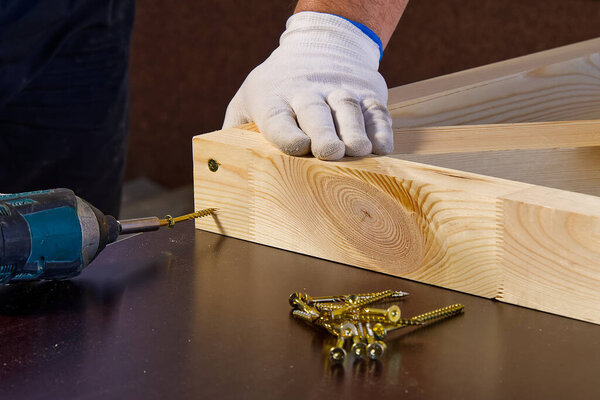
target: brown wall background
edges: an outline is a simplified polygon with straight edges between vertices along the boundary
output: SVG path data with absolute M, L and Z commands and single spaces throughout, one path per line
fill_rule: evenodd
M 191 136 L 220 128 L 227 104 L 252 68 L 264 60 L 276 46 L 287 19 L 296 4 L 290 0 L 213 0 L 209 1 L 183 0 L 172 2 L 153 0 L 138 0 L 131 59 L 131 131 L 127 178 L 146 176 L 168 187 L 175 187 L 192 182 Z M 390 88 L 425 79 L 600 36 L 600 0 L 412 0 L 409 5 L 384 55 L 380 69 Z

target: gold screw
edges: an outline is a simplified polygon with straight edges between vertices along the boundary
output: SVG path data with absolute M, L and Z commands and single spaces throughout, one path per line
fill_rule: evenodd
M 295 292 L 290 295 L 288 300 L 290 305 L 290 306 L 295 307 L 298 301 L 308 304 L 309 302 L 309 297 L 307 294 L 299 292 Z
M 372 297 L 363 298 L 358 300 L 351 304 L 339 309 L 332 310 L 331 315 L 334 318 L 338 317 L 344 314 L 349 312 L 363 307 L 367 305 L 384 299 L 389 297 L 394 293 L 390 290 L 385 291 L 374 294 Z
M 361 359 L 366 356 L 366 352 L 367 346 L 365 342 L 366 341 L 362 324 L 360 321 L 357 325 L 358 329 L 358 335 L 353 336 L 353 343 L 351 349 L 352 352 L 356 358 Z
M 353 321 L 365 323 L 384 323 L 389 324 L 387 317 L 378 315 L 359 313 L 351 313 L 353 314 L 348 314 L 343 317 L 347 318 Z
M 410 295 L 408 294 L 410 293 L 397 290 L 390 290 L 392 294 L 388 297 L 391 298 L 400 298 Z M 377 292 L 373 293 L 357 294 L 356 296 L 360 298 L 372 297 L 377 295 L 382 292 Z
M 376 323 L 372 328 L 373 333 L 375 338 L 379 340 L 384 340 L 387 335 L 387 331 L 385 327 L 380 323 Z
M 216 208 L 208 208 L 191 213 L 176 217 L 172 217 L 171 215 L 166 215 L 163 219 L 159 220 L 160 226 L 166 226 L 171 229 L 176 223 L 181 222 L 187 220 L 193 220 L 197 218 L 201 218 L 210 215 L 214 215 L 217 210 Z
M 322 327 L 328 331 L 331 335 L 336 336 L 336 337 L 340 335 L 339 330 L 336 330 L 336 328 L 328 322 L 324 321 L 323 320 L 319 318 L 313 322 L 315 324 Z
M 387 333 L 403 328 L 407 326 L 423 325 L 427 322 L 431 321 L 436 320 L 436 321 L 452 317 L 461 313 L 464 311 L 464 305 L 460 304 L 455 304 L 450 306 L 449 306 L 438 309 L 425 313 L 418 315 L 407 320 L 400 320 L 399 323 L 394 326 L 387 329 Z
M 389 332 L 408 326 L 417 326 L 456 315 L 464 311 L 464 305 L 456 304 L 418 315 L 409 319 L 401 319 L 401 309 L 395 304 L 385 309 L 364 307 L 382 300 L 406 296 L 405 292 L 388 290 L 370 294 L 349 295 L 324 297 L 312 297 L 305 293 L 297 292 L 292 294 L 289 299 L 289 303 L 293 308 L 292 315 L 296 317 L 321 327 L 337 338 L 335 345 L 328 350 L 331 361 L 338 363 L 344 361 L 346 354 L 345 346 L 350 339 L 352 340 L 351 351 L 358 360 L 367 357 L 374 360 L 380 359 L 386 351 L 386 345 L 382 340 L 386 338 Z
M 308 322 L 313 322 L 315 318 L 314 317 L 313 315 L 304 311 L 300 310 L 292 310 L 292 315 L 297 318 L 304 320 Z
M 339 325 L 339 335 L 335 346 L 330 349 L 329 354 L 330 360 L 333 362 L 338 363 L 342 362 L 345 358 L 346 352 L 344 348 L 345 340 L 358 334 L 355 326 L 352 323 L 346 322 Z
M 332 296 L 312 297 L 306 293 L 296 292 L 289 297 L 290 305 L 294 306 L 294 301 L 299 298 L 304 302 L 310 305 L 314 305 L 318 308 L 327 308 L 325 307 L 338 308 L 349 305 L 346 303 L 352 303 L 359 301 L 366 300 L 378 295 L 383 292 L 370 293 L 352 294 Z M 400 298 L 408 295 L 408 292 L 396 291 L 390 291 L 393 293 L 388 297 L 395 298 Z
M 296 292 L 290 296 L 290 304 L 297 298 L 301 299 L 308 304 L 313 305 L 323 303 L 340 302 L 344 302 L 346 299 L 346 295 L 338 296 L 312 297 L 306 293 Z
M 369 358 L 373 360 L 377 360 L 381 358 L 386 350 L 386 346 L 384 342 L 377 340 L 375 340 L 375 336 L 369 323 L 365 325 L 367 333 L 367 354 Z
M 423 324 L 424 323 L 432 320 L 436 320 L 450 317 L 461 313 L 464 309 L 464 305 L 460 304 L 456 304 L 449 306 L 438 309 L 412 317 L 410 320 Z
M 345 340 L 343 337 L 338 337 L 336 341 L 336 345 L 334 347 L 330 348 L 329 355 L 330 360 L 335 363 L 340 363 L 344 361 L 346 354 L 346 352 L 344 348 Z
M 347 306 L 347 303 L 340 303 L 342 302 L 336 303 L 327 303 L 323 302 L 325 303 L 318 303 L 314 304 L 315 308 L 316 308 L 320 311 L 331 311 L 335 309 L 342 308 Z
M 370 308 L 365 308 L 360 312 L 369 315 L 376 315 L 384 317 L 389 323 L 394 324 L 399 321 L 401 316 L 401 312 L 400 308 L 396 305 L 391 305 L 387 310 Z
M 315 308 L 310 306 L 306 303 L 302 297 L 298 296 L 292 297 L 294 295 L 292 295 L 289 300 L 290 304 L 296 309 L 312 315 L 314 316 L 313 320 L 320 317 L 320 315 L 319 311 Z
M 369 358 L 373 360 L 378 360 L 382 357 L 385 352 L 386 348 L 387 350 L 387 345 L 382 341 L 375 341 L 373 342 L 367 346 L 367 353 Z
M 347 338 L 349 338 L 353 336 L 358 334 L 358 332 L 356 326 L 350 322 L 345 322 L 341 324 L 340 325 L 339 329 L 340 333 L 340 336 Z

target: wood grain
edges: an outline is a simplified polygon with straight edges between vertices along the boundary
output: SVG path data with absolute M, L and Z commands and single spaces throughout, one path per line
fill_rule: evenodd
M 600 119 L 600 38 L 505 61 L 391 89 L 388 104 L 396 128 L 411 128 L 425 126 L 463 125 L 546 121 L 592 119 Z
M 580 148 L 569 148 L 526 150 L 511 150 L 459 153 L 437 154 L 398 154 L 390 157 L 447 168 L 471 172 L 506 179 L 591 195 L 600 196 L 600 147 L 584 147 Z
M 600 120 L 584 120 L 580 121 L 565 121 L 522 123 L 470 125 L 406 128 L 394 128 L 394 149 L 393 154 L 433 154 L 448 153 L 532 149 L 570 148 L 600 146 Z M 261 132 L 254 123 L 247 123 L 238 128 L 254 132 Z
M 394 129 L 395 150 L 391 157 L 453 169 L 460 170 L 559 189 L 600 196 L 600 120 L 474 125 Z M 254 123 L 242 125 L 240 129 L 255 132 L 260 132 Z
M 501 252 L 503 276 L 501 288 L 496 299 L 532 308 L 552 312 L 557 309 L 570 310 L 566 315 L 600 324 L 600 247 L 600 211 L 597 197 L 577 197 L 568 192 L 561 193 L 551 189 L 540 187 L 534 187 L 524 191 L 505 196 L 502 201 L 502 217 Z
M 500 124 L 472 125 L 394 129 L 395 154 L 427 154 L 456 153 L 507 150 L 538 149 L 567 148 L 600 146 L 600 120 L 588 120 L 584 121 L 568 121 Z
M 407 161 L 393 157 L 369 157 L 328 163 L 309 157 L 290 157 L 282 154 L 254 132 L 237 128 L 194 137 L 194 179 L 196 208 L 218 207 L 216 218 L 198 220 L 197 227 L 235 237 L 356 266 L 585 320 L 600 323 L 600 213 L 600 198 Z M 216 173 L 209 170 L 206 163 L 212 158 L 220 163 Z M 551 255 L 543 255 L 547 248 L 556 249 Z M 557 301 L 553 298 L 558 292 L 563 300 Z

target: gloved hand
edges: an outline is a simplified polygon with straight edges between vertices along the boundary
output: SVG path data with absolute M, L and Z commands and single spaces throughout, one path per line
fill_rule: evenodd
M 288 155 L 304 155 L 312 151 L 313 155 L 324 160 L 335 160 L 345 156 L 363 156 L 372 152 L 376 154 L 389 154 L 393 149 L 393 137 L 390 114 L 387 109 L 387 84 L 378 71 L 380 52 L 378 45 L 358 28 L 348 21 L 334 15 L 314 12 L 300 12 L 290 17 L 280 40 L 280 45 L 265 61 L 251 72 L 228 106 L 223 128 L 233 127 L 253 121 L 271 143 Z

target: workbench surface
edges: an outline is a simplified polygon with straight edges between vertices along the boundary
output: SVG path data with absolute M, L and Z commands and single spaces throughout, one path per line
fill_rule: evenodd
M 201 398 L 262 399 L 364 398 L 369 399 L 501 399 L 600 398 L 600 326 L 530 310 L 204 232 L 196 231 L 190 222 L 169 230 L 139 235 L 109 246 L 79 278 L 69 281 L 13 285 L 0 288 L 0 399 L 119 399 L 197 399 Z M 381 362 L 353 363 L 350 357 L 342 367 L 326 363 L 326 351 L 332 343 L 329 335 L 290 317 L 289 293 L 302 290 L 314 296 L 384 290 L 397 288 L 411 293 L 400 304 L 405 317 L 455 303 L 465 304 L 465 314 L 424 328 L 397 331 L 387 339 L 388 349 Z

